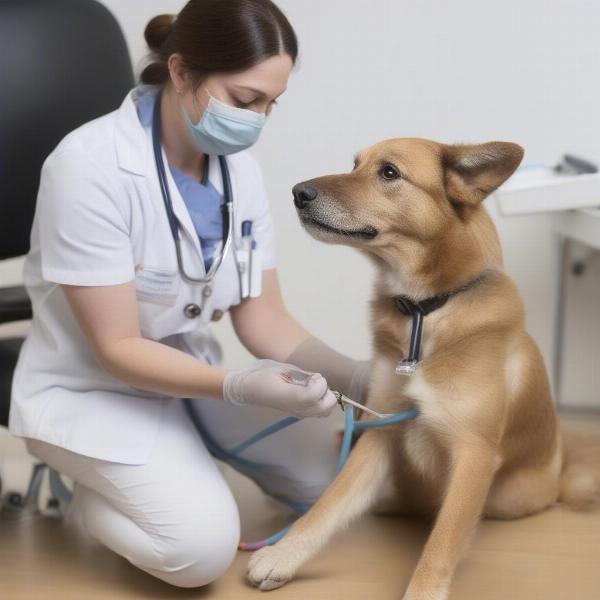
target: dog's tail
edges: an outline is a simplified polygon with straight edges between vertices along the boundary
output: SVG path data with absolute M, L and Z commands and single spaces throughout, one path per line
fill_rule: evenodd
M 576 508 L 585 508 L 594 502 L 600 499 L 600 434 L 580 431 L 561 423 L 563 447 L 563 464 L 560 479 L 559 500 Z

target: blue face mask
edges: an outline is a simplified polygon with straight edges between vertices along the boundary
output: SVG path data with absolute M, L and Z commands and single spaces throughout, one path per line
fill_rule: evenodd
M 193 124 L 185 108 L 181 105 L 182 114 L 188 130 L 198 148 L 202 151 L 209 154 L 226 155 L 239 152 L 253 145 L 258 139 L 266 119 L 266 114 L 232 106 L 224 103 L 211 96 L 206 89 L 206 92 L 210 99 L 198 123 Z M 200 112 L 195 95 L 194 102 L 196 109 Z

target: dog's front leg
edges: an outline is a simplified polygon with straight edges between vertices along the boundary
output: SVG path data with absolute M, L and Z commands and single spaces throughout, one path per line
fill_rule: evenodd
M 291 579 L 299 567 L 322 547 L 335 532 L 350 523 L 352 519 L 367 511 L 377 497 L 377 493 L 385 479 L 390 473 L 391 458 L 390 454 L 391 450 L 388 443 L 389 431 L 382 430 L 376 431 L 372 430 L 363 432 L 352 450 L 345 466 L 309 511 L 297 520 L 283 539 L 274 545 L 265 547 L 255 552 L 249 561 L 247 576 L 250 582 L 262 590 L 270 590 L 281 586 Z
M 454 570 L 462 552 L 477 524 L 499 461 L 495 451 L 484 442 L 475 442 L 463 445 L 452 454 L 453 463 L 444 499 L 433 529 L 422 553 L 403 600 L 445 600 L 448 594 Z

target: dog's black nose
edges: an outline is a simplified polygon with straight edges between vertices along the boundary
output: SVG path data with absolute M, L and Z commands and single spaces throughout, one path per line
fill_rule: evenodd
M 307 203 L 317 198 L 319 192 L 316 188 L 308 184 L 303 183 L 299 183 L 294 186 L 292 191 L 294 198 L 294 202 L 295 206 L 299 209 L 303 209 Z

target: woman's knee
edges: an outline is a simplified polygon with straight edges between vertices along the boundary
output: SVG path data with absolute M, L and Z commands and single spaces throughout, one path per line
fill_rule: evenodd
M 161 541 L 156 544 L 158 564 L 150 572 L 157 577 L 173 585 L 180 587 L 199 587 L 210 583 L 221 577 L 228 569 L 235 557 L 240 537 L 240 518 L 234 500 L 231 504 L 225 501 L 216 511 L 199 508 L 204 514 L 197 513 L 185 520 L 183 524 L 174 531 L 169 532 L 167 536 L 161 536 Z
M 201 587 L 216 581 L 228 570 L 234 559 L 239 539 L 233 544 L 227 544 L 217 541 L 214 548 L 210 550 L 203 549 L 195 552 L 195 557 L 192 562 L 183 562 L 181 558 L 188 558 L 189 552 L 182 556 L 179 552 L 164 558 L 159 567 L 145 570 L 154 576 L 172 585 L 179 587 L 192 588 Z
M 181 587 L 200 587 L 218 579 L 229 567 L 235 556 L 240 537 L 240 518 L 235 500 L 227 488 L 207 499 L 207 495 L 187 498 L 156 512 L 154 518 L 147 515 L 141 518 L 126 513 L 112 504 L 107 498 L 83 486 L 78 486 L 77 491 L 84 526 L 90 535 L 144 571 L 170 584 Z

